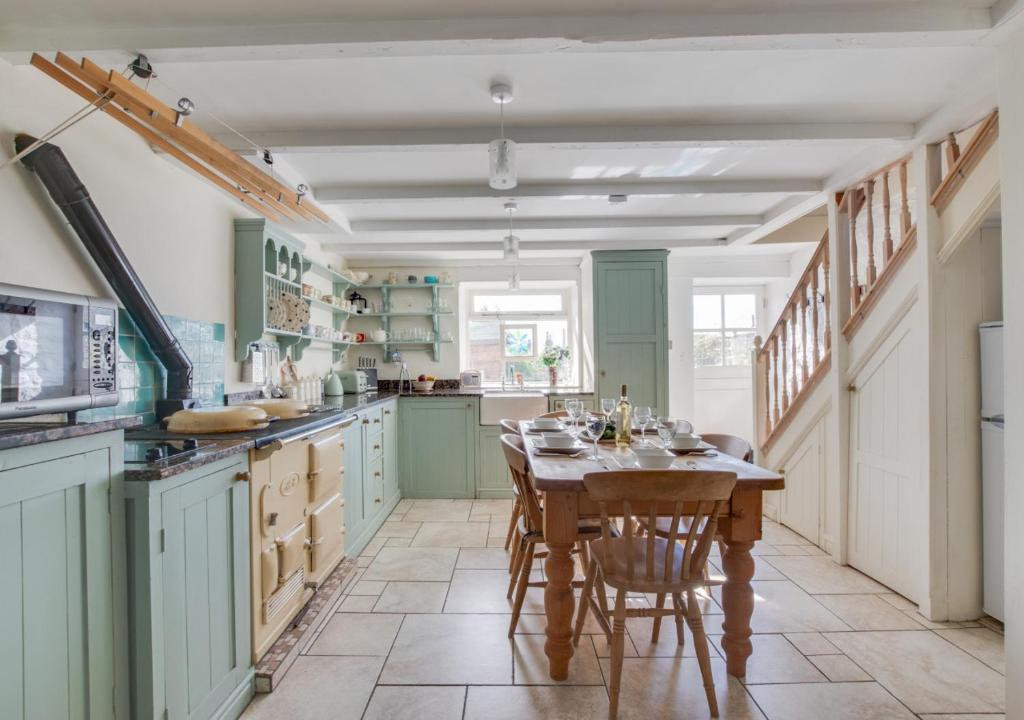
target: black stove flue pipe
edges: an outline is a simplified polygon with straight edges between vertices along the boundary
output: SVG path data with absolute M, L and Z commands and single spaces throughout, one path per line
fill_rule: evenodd
M 165 368 L 167 375 L 166 399 L 157 401 L 157 415 L 160 420 L 177 410 L 197 405 L 192 395 L 193 369 L 192 363 L 169 328 L 80 180 L 60 148 L 44 142 L 22 158 L 20 162 L 37 175 L 136 324 L 156 357 Z M 22 133 L 15 138 L 16 151 L 21 152 L 37 140 Z

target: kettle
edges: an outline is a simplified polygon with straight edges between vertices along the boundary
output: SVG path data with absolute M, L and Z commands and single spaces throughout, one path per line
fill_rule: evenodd
M 344 393 L 342 382 L 336 371 L 331 370 L 324 378 L 324 394 L 327 396 L 342 396 Z

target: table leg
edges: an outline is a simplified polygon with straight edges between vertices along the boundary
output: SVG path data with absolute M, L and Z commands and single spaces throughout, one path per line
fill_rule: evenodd
M 754 561 L 750 553 L 755 543 L 747 541 L 727 541 L 725 554 L 723 558 L 723 568 L 726 578 L 721 590 L 722 606 L 724 614 L 722 646 L 726 655 L 727 670 L 730 675 L 740 678 L 745 677 L 746 663 L 753 650 L 750 640 L 751 632 L 750 621 L 754 608 L 754 593 L 750 581 L 753 576 L 755 568 Z
M 568 678 L 569 663 L 573 655 L 572 637 L 575 597 L 572 585 L 575 569 L 571 553 L 577 539 L 578 527 L 578 496 L 574 493 L 546 492 L 544 504 L 544 534 L 548 555 L 545 561 L 546 585 L 544 595 L 546 622 L 546 635 L 545 652 L 549 661 L 549 674 L 552 679 L 562 681 Z

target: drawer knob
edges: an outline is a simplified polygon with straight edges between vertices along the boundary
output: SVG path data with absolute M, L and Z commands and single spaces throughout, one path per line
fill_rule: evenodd
M 365 418 L 362 420 L 362 424 L 367 425 L 365 424 L 369 424 L 369 420 Z
M 251 478 L 251 473 L 248 471 L 241 471 L 236 473 L 235 478 L 238 481 L 245 482 L 249 482 Z
M 376 497 L 374 501 L 376 503 L 380 503 L 382 502 L 382 498 L 380 497 Z
M 373 448 L 374 450 L 378 450 L 382 448 L 381 447 L 379 444 L 374 444 Z
M 380 419 L 378 418 L 374 418 L 373 422 L 374 424 L 378 424 L 380 423 Z
M 385 415 L 390 415 L 391 413 L 391 411 L 387 409 L 385 409 L 384 412 Z
M 382 474 L 378 471 L 375 471 L 374 474 L 375 477 L 380 477 L 381 475 Z

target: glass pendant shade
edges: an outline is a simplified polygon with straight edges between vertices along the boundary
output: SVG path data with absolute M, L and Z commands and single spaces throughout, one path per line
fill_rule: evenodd
M 513 235 L 509 235 L 504 237 L 503 248 L 504 261 L 518 260 L 519 252 L 519 238 Z
M 500 190 L 513 188 L 517 185 L 516 162 L 516 142 L 505 138 L 493 140 L 489 145 L 490 173 L 489 184 L 491 188 Z

